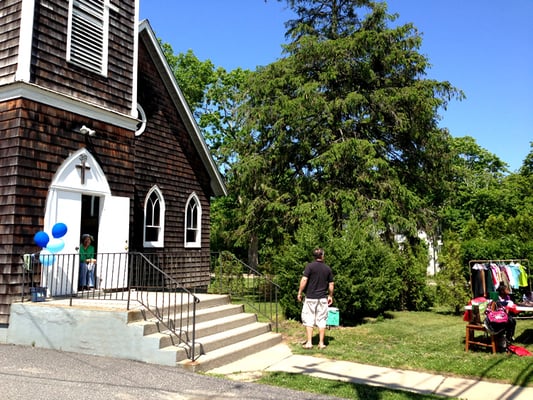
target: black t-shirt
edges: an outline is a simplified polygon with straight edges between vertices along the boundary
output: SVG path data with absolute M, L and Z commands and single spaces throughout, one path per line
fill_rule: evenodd
M 329 282 L 333 282 L 333 274 L 331 268 L 323 262 L 315 261 L 306 265 L 303 274 L 308 280 L 305 289 L 306 298 L 313 299 L 317 299 L 326 298 L 328 295 Z

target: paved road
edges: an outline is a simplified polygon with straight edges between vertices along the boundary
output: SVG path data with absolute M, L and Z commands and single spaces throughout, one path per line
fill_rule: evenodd
M 139 399 L 181 400 L 220 399 L 295 399 L 335 399 L 331 397 L 321 396 L 252 383 L 237 382 L 221 378 L 192 373 L 181 369 L 132 361 L 21 346 L 0 344 L 0 398 L 4 400 L 27 400 L 31 399 L 50 400 L 77 399 L 105 400 L 116 399 L 122 400 Z

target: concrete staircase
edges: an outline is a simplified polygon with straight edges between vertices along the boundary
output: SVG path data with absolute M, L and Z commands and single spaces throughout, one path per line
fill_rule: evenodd
M 183 344 L 175 345 L 171 335 L 163 329 L 157 320 L 146 317 L 147 311 L 140 305 L 126 311 L 124 302 L 113 302 L 98 300 L 75 300 L 72 306 L 60 300 L 53 300 L 40 303 L 13 303 L 11 307 L 11 318 L 7 336 L 7 343 L 28 345 L 89 354 L 131 359 L 151 363 L 182 367 L 194 371 L 204 371 L 219 367 L 281 343 L 281 335 L 273 332 L 269 323 L 258 322 L 256 314 L 245 313 L 243 305 L 233 305 L 227 295 L 201 295 L 196 312 L 195 362 L 190 361 L 191 347 Z M 187 327 L 183 327 L 183 331 L 191 331 Z
M 183 345 L 174 346 L 172 336 L 160 327 L 159 323 L 154 319 L 149 319 L 135 322 L 130 325 L 142 326 L 145 341 L 157 342 L 159 352 L 163 353 L 163 359 L 174 359 L 174 353 L 177 365 L 193 371 L 204 371 L 222 366 L 247 356 L 269 348 L 281 343 L 281 335 L 272 332 L 270 323 L 259 322 L 255 314 L 245 313 L 243 305 L 230 304 L 229 296 L 215 296 L 210 299 L 201 301 L 196 313 L 196 322 L 195 355 L 199 356 L 193 363 L 189 358 L 190 349 Z

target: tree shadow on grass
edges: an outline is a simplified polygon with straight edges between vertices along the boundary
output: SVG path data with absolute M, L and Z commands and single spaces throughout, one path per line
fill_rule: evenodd
M 327 379 L 308 376 L 304 378 L 299 374 L 284 372 L 271 372 L 260 379 L 260 383 L 275 385 L 279 382 L 285 382 L 292 381 L 293 385 L 283 385 L 283 387 L 290 388 L 297 390 L 302 390 L 302 379 L 305 379 L 305 387 L 314 388 L 313 392 L 318 393 L 326 393 L 330 396 L 338 396 L 342 398 L 348 398 L 362 400 L 378 400 L 385 399 L 412 400 L 425 400 L 448 399 L 450 398 L 431 394 L 400 390 L 392 387 L 379 386 L 374 383 L 370 384 L 347 382 L 334 379 Z
M 526 344 L 533 344 L 533 329 L 525 329 L 520 335 L 515 338 L 515 340 L 517 343 Z
M 382 320 L 391 320 L 395 318 L 392 312 L 384 312 L 379 314 L 371 315 L 366 315 L 363 317 L 355 318 L 347 316 L 346 317 L 342 316 L 342 326 L 349 327 L 355 327 L 355 326 L 378 322 Z

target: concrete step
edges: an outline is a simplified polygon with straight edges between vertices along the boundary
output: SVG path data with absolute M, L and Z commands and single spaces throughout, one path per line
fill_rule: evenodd
M 253 324 L 258 321 L 255 314 L 241 313 L 221 318 L 214 319 L 209 321 L 205 321 L 196 325 L 195 339 L 198 343 L 208 338 L 217 334 L 231 332 L 234 330 L 239 333 L 238 328 L 255 327 Z M 159 338 L 159 348 L 164 348 L 170 346 L 174 346 L 178 344 L 179 340 L 171 335 L 169 331 L 161 331 L 144 336 L 147 338 Z M 182 327 L 181 340 L 188 342 L 192 340 L 192 326 Z
M 177 365 L 194 372 L 206 371 L 229 364 L 261 351 L 280 344 L 282 340 L 281 334 L 270 332 L 266 332 L 232 344 L 207 352 L 199 357 L 193 363 L 190 359 L 185 359 L 179 362 Z
M 255 324 L 257 321 L 257 317 L 255 314 L 240 312 L 242 313 L 227 316 L 199 323 L 196 324 L 196 338 L 205 338 L 220 333 L 225 333 L 235 328 Z
M 213 352 L 222 348 L 229 347 L 268 333 L 271 333 L 270 324 L 262 322 L 253 322 L 255 323 L 245 325 L 232 329 L 225 330 L 203 338 L 195 339 L 194 356 L 203 358 Z M 174 359 L 174 363 L 183 363 L 191 359 L 192 347 L 192 342 L 182 342 L 173 346 L 171 345 L 159 348 L 159 356 L 155 356 L 160 359 L 162 364 L 169 365 L 170 360 Z M 144 338 L 147 344 L 153 348 L 157 347 L 161 343 L 168 343 L 168 338 L 162 332 L 157 334 L 149 335 Z M 244 355 L 253 354 L 248 352 Z M 148 344 L 151 340 L 152 344 Z M 259 347 L 258 351 L 262 350 Z
M 237 345 L 240 343 L 271 332 L 270 324 L 266 323 L 254 322 L 256 323 L 248 324 L 232 329 L 222 331 L 206 337 L 196 339 L 195 344 L 195 355 L 202 357 L 220 349 Z M 191 343 L 182 343 L 175 346 L 167 346 L 160 348 L 161 358 L 165 360 L 167 366 L 169 361 L 172 357 L 174 353 L 174 362 L 183 362 L 189 360 L 192 352 Z M 145 339 L 155 341 L 157 336 L 155 333 L 154 335 L 150 335 Z M 163 334 L 159 334 L 159 341 L 167 341 L 162 338 Z M 259 347 L 257 351 L 262 350 Z
M 223 304 L 225 305 L 216 306 L 205 309 L 201 309 L 197 311 L 195 319 L 197 326 L 202 323 L 214 320 L 218 318 L 236 315 L 243 312 L 244 308 L 243 305 Z M 166 328 L 159 323 L 156 319 L 137 321 L 136 323 L 144 326 L 144 334 L 147 335 L 166 331 Z M 183 318 L 181 322 L 183 331 L 190 329 L 188 325 L 192 324 L 192 315 L 187 318 Z M 176 327 L 180 327 L 180 321 L 176 322 Z
M 187 303 L 182 306 L 177 305 L 168 307 L 169 299 L 160 294 L 160 296 L 150 300 L 149 305 L 153 309 L 158 308 L 160 315 L 166 315 L 169 311 L 174 312 L 177 314 L 183 313 L 183 316 L 192 315 L 193 311 L 193 303 Z M 209 295 L 200 297 L 200 302 L 195 305 L 197 315 L 200 311 L 220 306 L 231 304 L 230 296 L 226 295 Z M 150 320 L 156 318 L 151 312 L 144 308 L 142 311 L 138 311 L 131 314 L 129 321 L 134 322 L 137 320 Z M 178 299 L 179 301 L 179 294 L 177 294 Z
M 289 346 L 283 341 L 268 348 L 244 357 L 235 361 L 214 368 L 207 371 L 209 374 L 220 375 L 238 375 L 263 371 L 287 359 L 293 355 Z
M 205 354 L 223 347 L 230 346 L 237 343 L 268 332 L 271 332 L 271 328 L 269 323 L 256 322 L 230 329 L 221 331 L 208 336 L 196 340 L 201 346 L 202 353 Z

